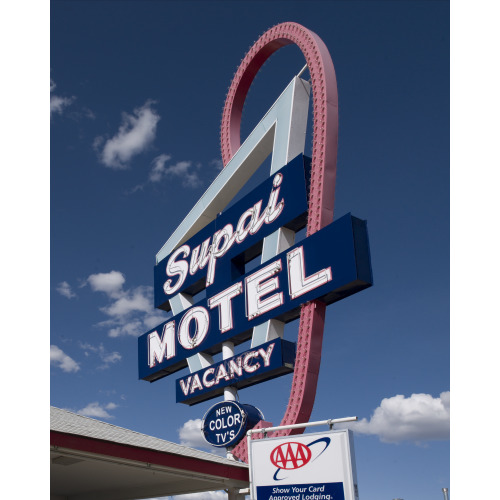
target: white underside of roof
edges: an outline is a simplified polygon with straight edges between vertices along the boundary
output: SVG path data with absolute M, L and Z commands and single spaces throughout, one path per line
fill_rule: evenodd
M 159 497 L 232 488 L 248 488 L 248 482 L 202 472 L 195 472 L 175 466 L 167 466 L 98 453 L 93 453 L 72 447 L 62 447 L 52 445 L 50 453 L 51 459 L 51 500 L 128 500 Z M 240 468 L 248 468 L 246 464 L 177 444 L 53 407 L 51 407 L 51 431 L 74 435 L 80 437 L 103 440 L 112 443 L 172 454 L 201 460 L 207 464 L 211 463 Z

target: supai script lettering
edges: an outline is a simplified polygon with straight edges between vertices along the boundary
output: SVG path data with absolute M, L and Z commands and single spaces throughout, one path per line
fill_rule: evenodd
M 206 287 L 210 286 L 214 281 L 216 264 L 217 260 L 225 255 L 235 242 L 242 243 L 248 235 L 255 235 L 263 225 L 273 223 L 282 212 L 285 204 L 283 199 L 278 202 L 280 187 L 284 175 L 278 172 L 273 179 L 273 187 L 266 207 L 261 213 L 262 205 L 262 200 L 256 203 L 241 215 L 235 229 L 232 224 L 228 224 L 214 234 L 192 250 L 189 245 L 183 245 L 173 252 L 166 265 L 166 274 L 169 278 L 164 282 L 163 289 L 166 295 L 173 295 L 181 288 L 188 274 L 193 275 L 207 265 Z M 176 276 L 178 280 L 173 284 L 173 280 Z M 191 255 L 190 262 L 186 259 Z

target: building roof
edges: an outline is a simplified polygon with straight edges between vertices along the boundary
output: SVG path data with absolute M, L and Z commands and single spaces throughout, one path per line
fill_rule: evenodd
M 248 468 L 246 464 L 177 444 L 57 408 L 51 406 L 51 500 L 87 499 L 126 500 L 223 489 L 248 487 Z

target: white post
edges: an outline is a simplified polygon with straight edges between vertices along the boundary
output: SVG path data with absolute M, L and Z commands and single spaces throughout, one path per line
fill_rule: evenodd
M 234 356 L 234 343 L 230 341 L 227 341 L 222 343 L 222 354 L 223 360 L 230 358 Z M 236 388 L 232 387 L 224 387 L 224 401 L 235 401 L 237 398 L 237 392 Z
M 227 341 L 222 343 L 222 352 L 223 360 L 230 358 L 234 356 L 234 343 L 230 341 Z M 237 392 L 236 388 L 232 387 L 224 387 L 224 401 L 237 401 Z M 226 457 L 229 459 L 235 459 L 231 452 L 234 447 L 226 447 Z
M 228 494 L 228 500 L 244 500 L 245 496 L 239 493 L 239 488 L 228 488 L 227 492 Z
M 234 342 L 227 341 L 222 343 L 222 355 L 224 360 L 230 358 L 234 356 Z M 232 387 L 224 387 L 224 401 L 235 401 L 237 398 L 237 392 L 236 388 Z M 228 488 L 227 492 L 228 494 L 228 500 L 244 500 L 244 496 L 239 494 L 239 488 Z M 227 447 L 226 450 L 227 451 L 226 455 L 228 459 L 235 459 L 231 452 L 234 447 Z

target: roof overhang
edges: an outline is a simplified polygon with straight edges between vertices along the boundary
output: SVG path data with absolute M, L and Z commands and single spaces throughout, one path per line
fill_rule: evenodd
M 159 446 L 135 446 L 128 443 L 91 437 L 76 433 L 61 432 L 51 428 L 50 446 L 51 464 L 51 500 L 121 500 L 147 498 L 232 488 L 249 488 L 248 468 L 243 464 L 205 453 L 144 435 L 139 435 L 156 442 L 173 445 L 177 451 L 171 452 L 155 449 Z M 111 425 L 93 420 L 96 424 Z

